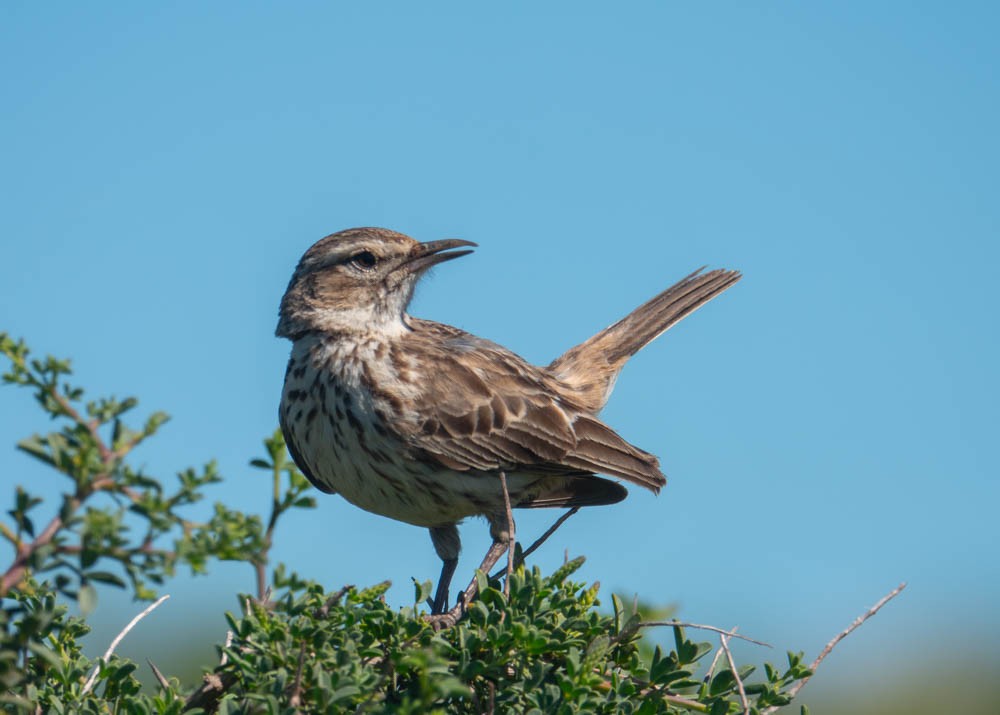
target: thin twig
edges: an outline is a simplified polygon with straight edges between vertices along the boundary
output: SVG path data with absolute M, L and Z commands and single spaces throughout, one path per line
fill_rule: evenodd
M 830 641 L 810 666 L 813 676 L 821 663 L 832 651 L 837 644 L 879 611 L 886 604 L 901 593 L 908 584 L 903 582 L 887 594 L 869 609 L 854 620 L 849 626 Z M 790 698 L 794 698 L 811 678 L 811 675 L 795 683 L 785 694 Z M 775 712 L 778 707 L 771 707 L 764 711 L 762 715 Z
M 529 548 L 522 552 L 521 561 L 525 559 L 538 548 L 567 520 L 579 511 L 580 507 L 573 507 L 557 519 L 550 528 L 543 533 Z
M 321 608 L 317 610 L 316 615 L 317 618 L 324 618 L 328 616 L 331 609 L 338 604 L 343 596 L 355 586 L 352 585 L 346 585 L 328 597 Z
M 713 657 L 713 659 L 704 677 L 703 682 L 710 683 L 719 659 L 723 653 L 721 646 L 716 651 Z M 736 633 L 738 627 L 734 627 L 731 633 Z
M 735 629 L 728 631 L 714 626 L 676 621 L 659 621 L 655 622 L 641 622 L 638 627 L 666 626 L 673 627 L 685 627 L 711 631 L 729 637 L 735 638 L 766 647 L 773 647 L 771 644 L 750 638 L 737 633 Z
M 502 488 L 508 529 L 508 555 L 506 571 L 506 578 L 504 584 L 504 596 L 509 598 L 510 590 L 510 579 L 514 569 L 515 551 L 516 538 L 515 535 L 515 527 L 505 473 L 502 469 L 499 473 L 500 483 Z
M 731 672 L 736 682 L 742 707 L 745 715 L 750 715 L 750 707 L 742 681 L 728 645 L 728 636 L 720 633 L 720 640 L 721 646 L 725 654 Z
M 102 664 L 108 662 L 114 650 L 121 641 L 139 621 L 149 614 L 171 596 L 166 594 L 135 616 L 113 640 L 104 655 L 100 658 L 100 662 L 95 667 L 85 684 L 83 689 L 80 695 L 86 695 L 94 685 Z
M 227 649 L 231 647 L 234 637 L 234 632 L 231 630 L 227 630 L 225 643 L 224 645 L 224 649 Z M 228 653 L 224 650 L 223 650 L 219 665 L 224 667 L 228 661 Z
M 528 556 L 536 550 L 567 520 L 572 516 L 579 511 L 580 507 L 573 507 L 563 514 L 534 542 L 525 550 L 521 552 L 520 556 L 517 558 L 515 566 L 518 566 L 525 562 Z M 499 577 L 500 571 L 488 577 L 492 580 Z M 567 550 L 564 562 L 568 560 L 568 550 Z
M 293 683 L 289 699 L 289 705 L 295 708 L 301 707 L 302 681 L 304 663 L 306 652 L 306 644 L 304 640 L 301 644 L 296 673 Z
M 170 684 L 161 672 L 149 658 L 146 658 L 147 662 L 160 686 L 165 690 L 170 690 Z
M 660 692 L 660 696 L 665 700 L 673 704 L 689 710 L 706 713 L 709 712 L 709 707 L 701 703 L 678 696 L 667 693 Z

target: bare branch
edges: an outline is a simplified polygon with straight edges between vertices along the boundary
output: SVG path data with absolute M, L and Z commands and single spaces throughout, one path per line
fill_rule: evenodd
M 710 683 L 719 659 L 722 655 L 724 651 L 720 644 L 720 646 L 714 654 L 713 659 L 703 679 L 703 682 Z M 734 635 L 739 627 L 734 627 L 731 631 Z
M 317 612 L 315 615 L 318 618 L 324 618 L 328 616 L 330 611 L 334 606 L 338 605 L 342 597 L 349 591 L 355 587 L 352 585 L 346 585 L 328 597 L 321 608 Z
M 515 567 L 525 562 L 528 556 L 535 551 L 567 520 L 572 516 L 579 511 L 580 507 L 573 507 L 563 514 L 534 542 L 525 550 L 521 553 L 520 557 L 516 560 Z M 489 576 L 491 580 L 500 577 L 500 571 Z M 568 560 L 568 550 L 567 550 L 564 562 Z
M 724 652 L 731 672 L 736 682 L 742 707 L 745 715 L 750 715 L 750 707 L 742 681 L 728 645 L 728 636 L 724 634 L 720 634 L 720 641 L 722 649 Z
M 51 542 L 64 525 L 61 517 L 57 514 L 39 535 L 29 544 L 23 545 L 11 565 L 0 579 L 0 597 L 5 596 L 10 589 L 21 583 L 27 570 L 27 565 L 31 557 L 37 550 Z M 82 503 L 81 497 L 73 497 L 70 501 L 70 512 L 75 512 Z
M 736 633 L 736 629 L 729 631 L 713 626 L 686 622 L 674 621 L 659 621 L 655 622 L 641 622 L 638 627 L 668 626 L 671 627 L 686 627 L 711 631 L 725 636 L 740 639 L 758 645 L 771 648 L 771 644 L 753 639 Z
M 296 673 L 290 693 L 289 702 L 290 706 L 297 709 L 301 707 L 302 693 L 302 680 L 306 650 L 306 644 L 304 640 L 301 644 Z
M 859 616 L 844 630 L 836 636 L 827 644 L 819 655 L 810 665 L 810 669 L 814 674 L 822 662 L 832 651 L 837 644 L 879 611 L 886 604 L 901 593 L 908 584 L 904 582 L 887 594 L 865 612 Z M 786 694 L 789 698 L 794 698 L 811 678 L 811 675 L 794 684 Z M 761 714 L 767 715 L 776 711 L 778 707 L 770 707 Z
M 506 578 L 504 584 L 504 596 L 509 598 L 510 590 L 510 579 L 514 569 L 516 537 L 515 534 L 515 527 L 505 473 L 502 469 L 499 473 L 500 483 L 502 488 L 508 529 L 508 557 L 506 569 Z
M 234 634 L 232 630 L 227 630 L 226 635 L 226 639 L 224 644 L 224 648 L 229 649 L 232 645 L 232 643 L 234 638 Z M 228 661 L 228 654 L 224 649 L 222 655 L 220 659 L 220 666 L 225 666 Z
M 102 664 L 108 662 L 114 650 L 135 625 L 171 596 L 165 594 L 133 618 L 113 640 L 105 653 L 99 660 L 100 661 L 91 673 L 82 690 L 80 695 L 86 695 L 94 685 Z
M 523 551 L 521 559 L 522 561 L 541 546 L 563 523 L 579 511 L 580 507 L 573 507 L 557 519 L 550 528 L 543 533 L 529 548 Z
M 147 662 L 160 686 L 165 690 L 169 690 L 170 684 L 161 672 L 149 658 L 146 658 Z

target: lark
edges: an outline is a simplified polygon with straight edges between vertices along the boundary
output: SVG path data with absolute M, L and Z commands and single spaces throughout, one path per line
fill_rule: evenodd
M 280 305 L 277 335 L 293 341 L 280 402 L 280 422 L 292 459 L 317 489 L 341 497 L 367 511 L 428 529 L 443 566 L 431 612 L 444 613 L 461 546 L 457 525 L 471 515 L 486 517 L 493 541 L 479 568 L 488 572 L 507 548 L 513 525 L 506 508 L 570 508 L 613 504 L 625 498 L 627 490 L 616 478 L 657 493 L 666 482 L 656 457 L 626 441 L 598 418 L 626 361 L 646 344 L 738 281 L 741 273 L 728 270 L 696 271 L 546 366 L 534 366 L 505 347 L 451 326 L 410 316 L 407 311 L 417 281 L 431 267 L 469 254 L 476 243 L 455 239 L 423 242 L 384 228 L 355 228 L 328 235 L 308 249 L 297 265 Z

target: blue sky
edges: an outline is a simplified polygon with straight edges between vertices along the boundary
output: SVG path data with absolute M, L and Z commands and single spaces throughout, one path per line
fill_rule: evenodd
M 273 426 L 288 344 L 273 337 L 278 302 L 298 257 L 315 239 L 348 226 L 379 224 L 427 240 L 458 236 L 481 244 L 476 254 L 438 269 L 419 289 L 412 313 L 461 326 L 544 364 L 700 265 L 739 268 L 745 280 L 634 358 L 602 416 L 629 440 L 659 455 L 670 482 L 659 498 L 636 492 L 619 506 L 580 513 L 537 556 L 546 569 L 561 561 L 564 548 L 589 556 L 584 575 L 614 590 L 679 604 L 684 618 L 725 625 L 810 653 L 900 580 L 911 582 L 904 596 L 843 646 L 842 663 L 860 663 L 907 650 L 933 631 L 1000 630 L 997 504 L 997 251 L 999 132 L 997 12 L 992 4 L 881 3 L 688 5 L 664 3 L 435 4 L 5 4 L 0 12 L 0 241 L 0 329 L 25 338 L 39 351 L 72 356 L 81 382 L 94 393 L 133 394 L 175 418 L 136 458 L 162 477 L 216 456 L 228 481 L 209 496 L 248 510 L 265 510 L 269 485 L 246 465 Z M 394 579 L 399 604 L 410 599 L 409 577 L 436 578 L 438 563 L 425 533 L 321 496 L 319 509 L 280 526 L 275 557 L 330 586 Z M 29 397 L 9 388 L 0 391 L 0 472 L 7 493 L 19 482 L 50 496 L 62 485 L 13 449 L 13 439 L 48 427 Z M 161 621 L 187 622 L 198 610 L 219 631 L 234 590 L 251 588 L 250 573 L 227 565 L 199 580 L 180 579 Z M 466 575 L 488 539 L 482 522 L 464 526 Z M 553 515 L 531 512 L 518 520 L 526 539 Z M 118 606 L 94 617 L 120 628 Z

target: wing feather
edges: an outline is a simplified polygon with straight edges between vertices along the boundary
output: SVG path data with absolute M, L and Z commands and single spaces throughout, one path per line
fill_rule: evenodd
M 451 469 L 528 471 L 556 475 L 603 473 L 622 478 L 656 492 L 666 482 L 654 456 L 631 445 L 600 421 L 560 392 L 556 379 L 502 347 L 449 326 L 413 319 L 415 349 L 433 355 L 437 366 L 423 385 L 419 412 L 427 418 L 411 442 L 421 455 Z

